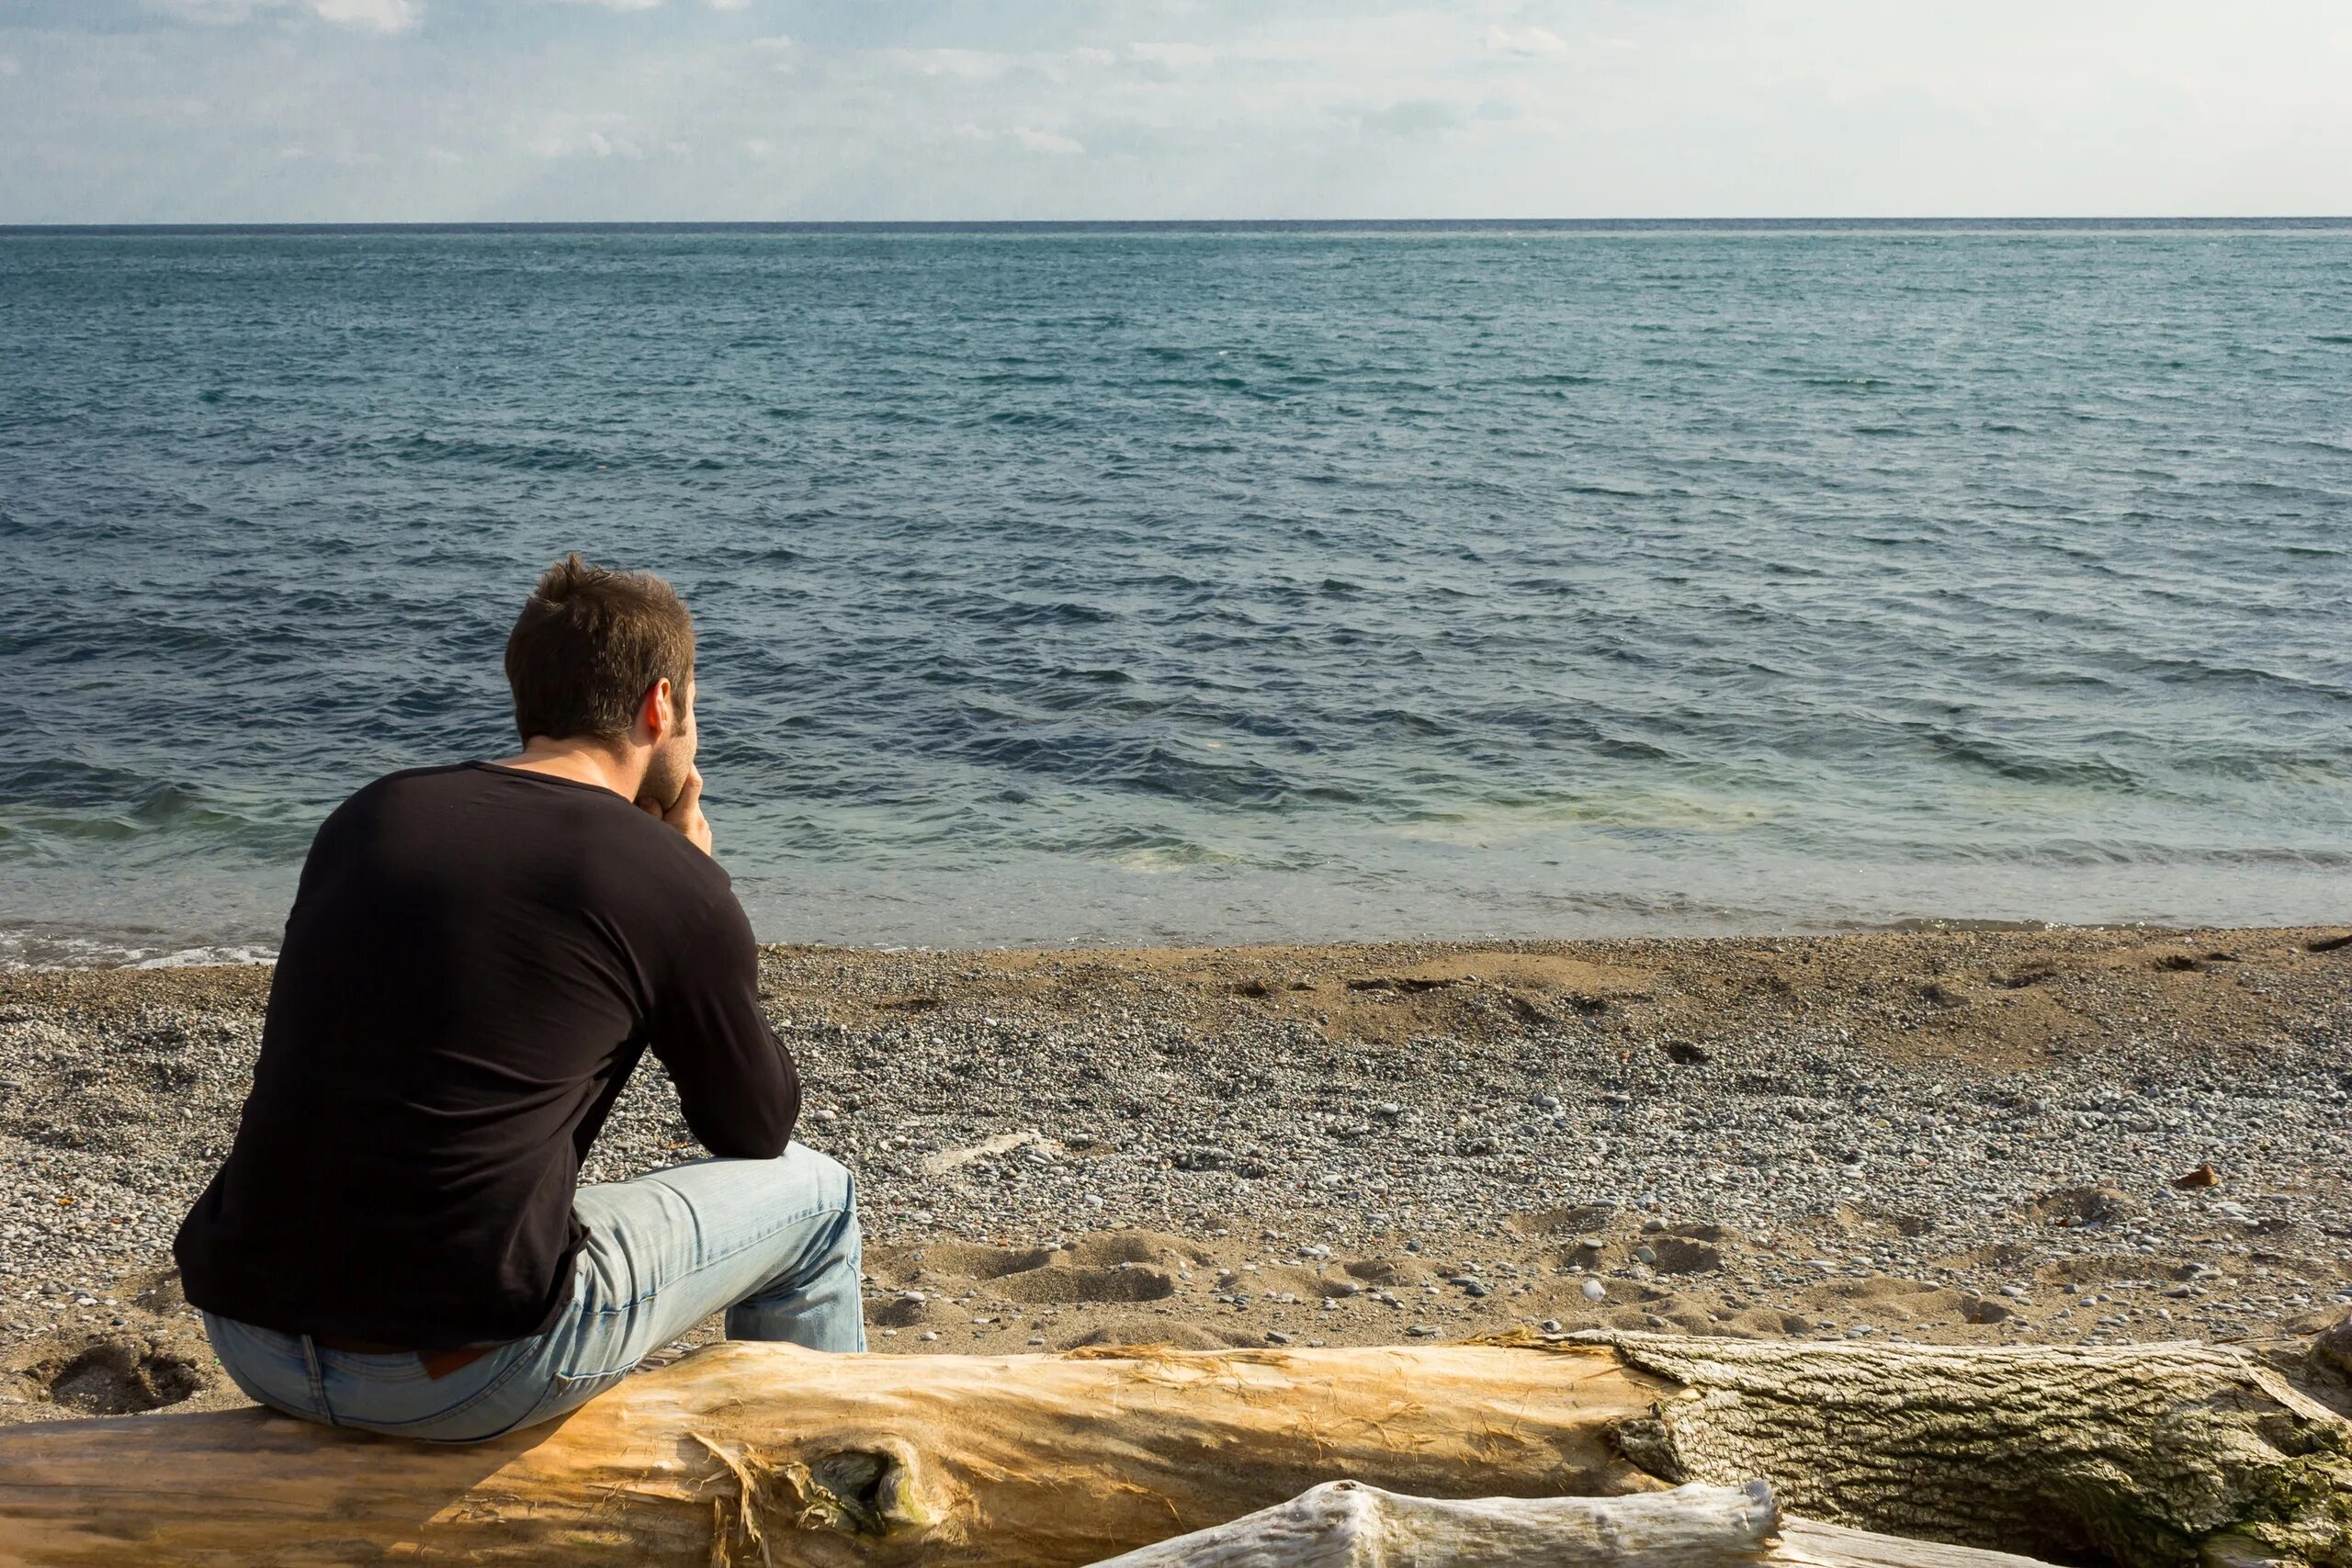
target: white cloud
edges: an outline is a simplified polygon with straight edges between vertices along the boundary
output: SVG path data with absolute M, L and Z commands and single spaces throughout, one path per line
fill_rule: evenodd
M 746 10 L 751 4 L 751 0 L 707 0 L 709 8 L 717 11 L 729 12 Z
M 983 81 L 1003 76 L 1020 63 L 1017 56 L 1006 52 L 955 48 L 910 49 L 898 48 L 881 51 L 882 59 L 898 68 L 928 77 L 948 77 L 969 81 Z
M 1175 70 L 1202 68 L 1213 63 L 1216 58 L 1216 51 L 1202 45 L 1186 42 L 1139 42 L 1128 46 L 1130 58 Z
M 21 66 L 15 57 L 6 55 L 0 55 L 0 78 L 14 77 L 20 73 Z
M 240 24 L 251 18 L 256 11 L 266 8 L 266 0 L 147 0 L 153 9 L 182 20 L 210 26 L 228 26 Z
M 557 160 L 578 157 L 642 159 L 645 154 L 642 136 L 634 130 L 628 116 L 609 113 L 582 115 L 560 112 L 545 117 L 536 133 L 527 140 L 530 150 L 541 159 Z
M 1011 134 L 1019 144 L 1029 151 L 1058 154 L 1080 154 L 1085 152 L 1084 145 L 1069 136 L 1037 130 L 1023 127 L 1014 129 Z
M 945 134 L 958 141 L 980 143 L 992 143 L 1009 141 L 1027 151 L 1059 155 L 1082 154 L 1086 150 L 1081 142 L 1067 135 L 1024 127 L 997 130 L 967 119 L 945 127 Z
M 290 11 L 305 12 L 328 22 L 387 33 L 401 31 L 416 24 L 424 13 L 423 0 L 144 0 L 152 9 L 176 19 L 206 26 L 230 27 Z
M 1521 57 L 1560 57 L 1571 52 L 1566 40 L 1548 29 L 1534 25 L 1516 29 L 1496 25 L 1488 28 L 1485 36 L 1486 46 L 1490 50 Z
M 422 0 L 311 0 L 311 8 L 322 19 L 386 33 L 399 32 L 415 25 L 423 13 Z

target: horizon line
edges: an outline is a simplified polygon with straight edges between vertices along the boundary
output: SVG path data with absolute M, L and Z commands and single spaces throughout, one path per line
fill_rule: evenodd
M 2061 215 L 1945 214 L 1872 216 L 1837 214 L 1759 216 L 1475 217 L 1053 219 L 621 219 L 329 220 L 0 222 L 0 234 L 84 232 L 247 232 L 359 231 L 830 230 L 836 231 L 1037 229 L 1170 229 L 1483 227 L 1524 228 L 1868 226 L 1994 224 L 2046 227 L 2078 225 L 2222 225 L 2352 224 L 2352 214 L 2150 214 Z

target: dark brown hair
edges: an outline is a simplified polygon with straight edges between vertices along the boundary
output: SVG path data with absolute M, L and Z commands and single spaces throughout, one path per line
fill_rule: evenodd
M 694 669 L 695 632 L 685 606 L 669 584 L 648 573 L 613 570 L 591 565 L 574 552 L 544 573 L 511 630 L 503 656 L 520 737 L 619 739 L 630 730 L 643 695 L 660 680 L 668 678 L 682 706 Z

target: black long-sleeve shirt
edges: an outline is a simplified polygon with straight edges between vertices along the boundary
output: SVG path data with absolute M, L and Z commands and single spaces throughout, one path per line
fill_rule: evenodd
M 571 1208 L 582 1160 L 648 1045 L 670 1070 L 690 1128 L 714 1156 L 771 1158 L 785 1150 L 800 1106 L 796 1065 L 758 1010 L 754 939 L 724 871 L 680 834 L 607 789 L 479 761 L 394 773 L 364 788 L 330 816 L 311 847 L 277 964 L 254 1080 L 231 1154 L 182 1225 L 175 1247 L 187 1299 L 206 1310 L 258 1326 L 435 1350 L 491 1346 L 543 1331 L 570 1301 L 574 1257 L 586 1233 Z

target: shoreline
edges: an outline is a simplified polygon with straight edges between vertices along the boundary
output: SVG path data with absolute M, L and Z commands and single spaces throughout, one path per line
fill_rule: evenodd
M 888 952 L 801 945 L 763 948 L 763 999 L 808 1084 L 800 1138 L 855 1169 L 866 1222 L 869 1326 L 876 1350 L 1047 1349 L 1135 1339 L 1187 1345 L 1408 1342 L 1547 1325 L 1763 1336 L 2064 1345 L 2187 1337 L 2275 1348 L 2346 1315 L 2352 1279 L 2352 926 L 2268 929 L 2064 927 L 1794 936 Z M 0 1214 L 0 1420 L 51 1418 L 154 1404 L 234 1404 L 167 1277 L 169 1235 L 227 1145 L 258 1040 L 267 967 L 0 972 L 0 1165 L 13 1173 Z M 613 1179 L 694 1156 L 672 1091 L 650 1057 L 614 1113 L 582 1179 Z M 2214 1186 L 2175 1185 L 2210 1166 Z
M 756 940 L 763 950 L 863 953 L 887 955 L 1024 953 L 1207 952 L 1289 947 L 1486 946 L 1634 941 L 1781 940 L 1899 934 L 2033 932 L 2057 931 L 2169 932 L 2195 930 L 2305 929 L 2286 927 L 2183 924 L 2142 918 L 2061 921 L 1998 917 L 1912 915 L 1875 921 L 1838 918 L 1770 925 L 1733 911 L 1718 911 L 1722 923 L 1702 929 L 1655 930 L 1635 926 L 1599 929 L 1578 937 L 1495 932 L 1445 935 L 1426 931 L 1318 939 L 1280 936 L 1258 938 L 1170 937 L 1148 944 L 1114 940 L 922 942 Z M 53 973 L 267 967 L 277 962 L 276 949 L 254 936 L 205 940 L 169 935 L 145 927 L 113 929 L 20 921 L 0 925 L 0 976 Z

